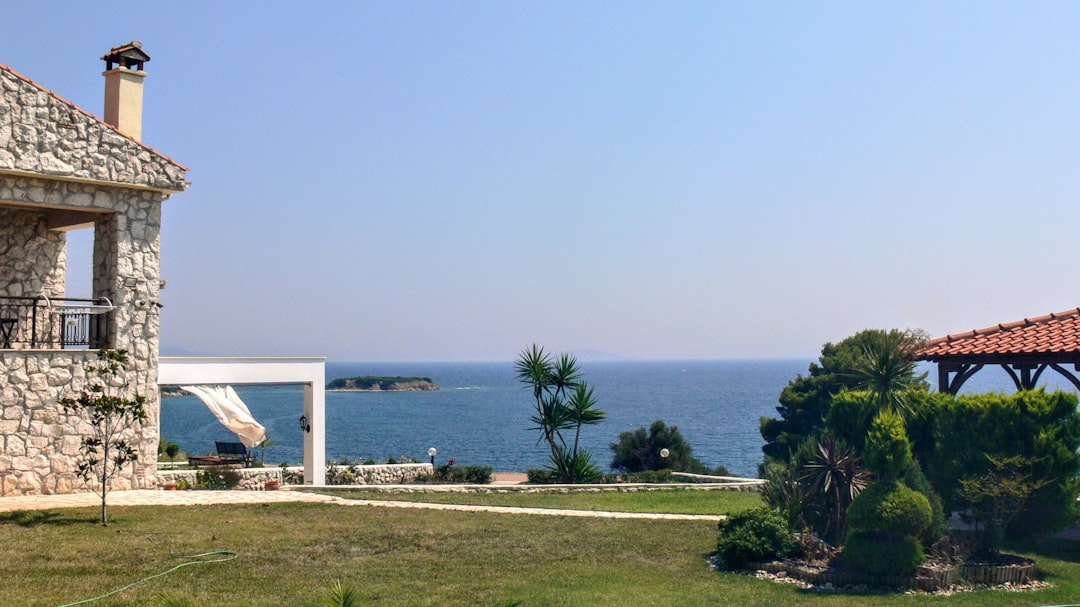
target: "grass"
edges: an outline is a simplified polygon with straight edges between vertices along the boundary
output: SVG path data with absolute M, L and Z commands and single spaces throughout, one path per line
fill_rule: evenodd
M 493 607 L 517 602 L 525 607 L 642 605 L 687 606 L 710 605 L 800 605 L 837 607 L 867 605 L 1027 606 L 1075 603 L 1080 595 L 1080 544 L 1052 540 L 1029 546 L 1025 552 L 1038 560 L 1053 588 L 1027 593 L 986 591 L 949 596 L 908 596 L 896 593 L 851 595 L 813 593 L 745 576 L 710 571 L 707 561 L 716 539 L 715 525 L 707 522 L 560 518 L 297 503 L 293 504 L 186 507 L 112 507 L 113 524 L 105 529 L 95 523 L 95 508 L 0 514 L 0 605 L 55 606 L 94 596 L 165 570 L 186 560 L 178 556 L 228 549 L 241 555 L 233 561 L 188 567 L 93 604 L 98 607 L 185 605 L 242 606 L 318 606 L 338 582 L 354 591 L 360 605 L 475 605 Z
M 520 507 L 625 512 L 645 512 L 675 514 L 732 514 L 759 506 L 763 503 L 759 493 L 678 488 L 631 492 L 619 491 L 577 492 L 564 493 L 556 492 L 522 493 L 515 492 L 495 493 L 457 493 L 453 492 L 389 493 L 358 489 L 321 489 L 317 492 L 350 499 L 367 500 L 388 500 L 448 504 Z

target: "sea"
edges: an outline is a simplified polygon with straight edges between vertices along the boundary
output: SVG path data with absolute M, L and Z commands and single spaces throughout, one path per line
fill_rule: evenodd
M 327 379 L 368 375 L 428 377 L 442 389 L 422 392 L 326 392 L 326 459 L 355 461 L 411 458 L 426 463 L 430 447 L 436 449 L 436 464 L 453 459 L 459 464 L 490 465 L 497 471 L 523 471 L 548 465 L 548 449 L 529 419 L 533 411 L 532 391 L 515 377 L 512 362 L 498 363 L 354 363 L 326 362 Z M 610 447 L 621 433 L 648 426 L 657 419 L 678 428 L 698 459 L 710 467 L 723 466 L 736 475 L 754 477 L 762 459 L 760 417 L 776 417 L 779 393 L 789 381 L 807 372 L 811 359 L 580 362 L 584 377 L 607 416 L 602 423 L 582 428 L 581 443 L 601 469 L 609 469 L 613 453 Z M 254 453 L 269 465 L 303 462 L 303 435 L 299 422 L 303 404 L 302 385 L 235 385 L 235 390 L 267 432 L 272 445 Z M 203 403 L 193 396 L 164 397 L 161 409 L 161 436 L 190 454 L 212 454 L 215 441 L 236 441 L 236 436 L 219 423 Z M 969 380 L 963 391 L 1014 391 L 1004 371 L 987 368 Z M 1071 385 L 1047 375 L 1049 387 L 1073 390 Z M 925 368 L 932 383 L 937 376 L 928 364 Z

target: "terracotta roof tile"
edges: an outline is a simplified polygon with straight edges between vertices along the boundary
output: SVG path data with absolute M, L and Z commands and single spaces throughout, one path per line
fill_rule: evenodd
M 7 65 L 0 63 L 0 70 L 6 71 L 15 77 L 31 85 L 49 95 L 59 102 L 71 108 L 75 111 L 82 114 L 146 149 L 152 153 L 183 169 L 186 172 L 189 168 L 179 163 L 170 157 L 159 152 L 150 146 L 131 138 L 103 120 L 57 94 L 53 91 L 39 84 L 32 79 L 20 73 Z
M 1080 308 L 1070 310 L 950 335 L 929 341 L 918 353 L 919 360 L 933 360 L 943 357 L 969 355 L 1059 354 L 1080 352 Z

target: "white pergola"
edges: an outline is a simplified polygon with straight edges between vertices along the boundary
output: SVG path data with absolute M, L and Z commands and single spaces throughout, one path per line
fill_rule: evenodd
M 304 432 L 304 484 L 323 485 L 325 481 L 325 358 L 269 358 L 163 357 L 159 359 L 158 376 L 158 385 L 253 384 L 304 384 L 303 414 L 310 425 L 310 432 Z

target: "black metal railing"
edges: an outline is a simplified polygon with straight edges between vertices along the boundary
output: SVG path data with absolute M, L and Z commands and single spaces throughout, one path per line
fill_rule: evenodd
M 105 340 L 108 314 L 115 308 L 107 297 L 94 299 L 0 296 L 0 349 L 38 349 L 99 348 L 106 347 Z

